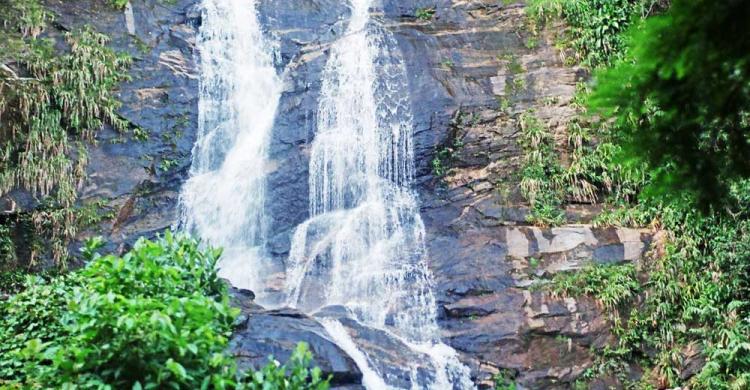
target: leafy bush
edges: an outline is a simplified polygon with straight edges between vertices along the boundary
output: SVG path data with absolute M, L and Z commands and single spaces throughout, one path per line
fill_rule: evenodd
M 476 116 L 471 116 L 464 111 L 458 110 L 455 114 L 451 121 L 451 130 L 449 138 L 443 145 L 436 147 L 433 159 L 431 161 L 433 175 L 437 177 L 442 177 L 448 174 L 455 159 L 458 153 L 464 145 L 460 135 L 464 126 L 474 124 Z
M 16 263 L 16 258 L 15 247 L 13 242 L 11 228 L 6 224 L 0 224 L 0 272 L 2 272 L 13 268 Z
M 653 378 L 662 383 L 674 386 L 681 382 L 677 374 L 682 364 L 679 350 L 692 343 L 703 344 L 707 363 L 697 377 L 692 380 L 692 389 L 720 389 L 745 388 L 750 377 L 750 298 L 750 243 L 750 184 L 734 186 L 735 205 L 731 215 L 703 215 L 689 207 L 690 203 L 664 205 L 660 213 L 661 223 L 674 235 L 665 248 L 666 253 L 649 267 L 648 292 L 645 303 L 628 321 L 628 333 L 623 339 L 636 356 L 648 350 L 660 351 L 653 361 Z
M 625 165 L 622 159 L 623 151 L 616 136 L 608 124 L 600 121 L 591 121 L 578 118 L 568 124 L 567 150 L 569 154 L 568 163 L 561 174 L 560 180 L 565 189 L 565 193 L 568 200 L 577 203 L 584 203 L 595 204 L 606 200 L 611 202 L 622 203 L 628 203 L 635 200 L 646 180 L 646 171 L 641 165 Z M 581 109 L 581 116 L 585 115 L 585 110 Z
M 648 370 L 636 388 L 652 386 L 671 387 L 687 385 L 695 389 L 744 389 L 750 379 L 750 243 L 750 181 L 732 185 L 733 207 L 726 213 L 705 215 L 689 206 L 694 203 L 688 199 L 663 204 L 652 199 L 642 199 L 632 213 L 670 232 L 667 239 L 662 239 L 655 244 L 660 253 L 644 264 L 645 282 L 639 283 L 632 265 L 589 268 L 580 273 L 558 275 L 548 288 L 560 295 L 589 295 L 599 300 L 612 315 L 619 344 L 601 351 L 597 371 L 603 368 L 624 370 L 628 362 L 636 362 Z M 690 345 L 699 345 L 707 362 L 694 378 L 680 378 L 686 351 Z M 623 314 L 619 309 L 630 306 L 631 310 Z
M 610 206 L 595 222 L 604 225 L 639 226 L 650 225 L 666 232 L 655 244 L 655 255 L 642 265 L 644 282 L 640 283 L 632 266 L 594 267 L 577 274 L 559 275 L 549 288 L 561 295 L 592 295 L 612 313 L 619 344 L 599 350 L 597 362 L 582 379 L 614 374 L 624 381 L 633 362 L 647 370 L 639 383 L 626 383 L 627 388 L 669 388 L 683 385 L 692 389 L 744 389 L 750 387 L 750 187 L 747 159 L 748 151 L 748 43 L 745 22 L 750 16 L 750 4 L 740 0 L 721 2 L 678 0 L 666 14 L 647 20 L 629 35 L 623 33 L 639 19 L 664 9 L 664 1 L 533 0 L 529 9 L 542 21 L 551 16 L 562 16 L 568 23 L 572 40 L 584 65 L 603 67 L 594 84 L 593 96 L 582 109 L 595 109 L 605 127 L 587 117 L 569 127 L 570 166 L 561 180 L 570 199 L 590 202 L 598 192 L 609 193 Z M 686 358 L 698 349 L 705 363 L 694 377 L 685 378 Z M 694 208 L 696 204 L 704 206 L 702 213 Z
M 109 4 L 114 8 L 119 9 L 124 9 L 128 3 L 129 0 L 108 0 Z
M 251 390 L 266 390 L 270 388 L 282 390 L 299 390 L 303 389 L 316 390 L 327 390 L 329 387 L 328 380 L 323 379 L 319 368 L 308 369 L 312 356 L 305 343 L 300 343 L 295 350 L 286 366 L 281 366 L 277 362 L 273 361 L 266 366 L 261 370 L 254 373 L 247 374 L 241 382 L 243 388 Z
M 435 155 L 431 162 L 433 174 L 438 177 L 443 177 L 449 172 L 450 166 L 453 161 L 455 154 L 463 145 L 460 140 L 455 139 L 451 146 L 446 146 L 436 149 Z
M 567 164 L 562 164 L 556 151 L 553 136 L 543 123 L 530 111 L 520 116 L 521 134 L 520 143 L 524 152 L 524 158 L 521 173 L 521 185 L 522 193 L 532 207 L 529 222 L 539 225 L 556 225 L 566 222 L 563 206 L 566 202 L 592 204 L 608 201 L 628 205 L 635 200 L 647 178 L 645 169 L 639 165 L 626 166 L 621 159 L 622 149 L 617 142 L 618 138 L 608 124 L 602 121 L 585 117 L 585 108 L 579 107 L 581 117 L 573 120 L 568 124 L 567 149 L 568 153 Z M 576 99 L 584 99 L 588 91 L 580 90 Z M 599 223 L 607 222 L 604 218 Z
M 237 311 L 229 306 L 224 284 L 216 275 L 216 263 L 221 251 L 200 248 L 197 241 L 167 234 L 156 242 L 140 239 L 131 251 L 122 257 L 93 255 L 94 242 L 85 249 L 92 261 L 85 269 L 46 282 L 38 278 L 27 281 L 26 290 L 0 304 L 0 385 L 28 388 L 181 388 L 185 389 L 208 388 L 306 388 L 323 389 L 328 387 L 318 369 L 309 370 L 310 356 L 304 345 L 299 347 L 288 367 L 271 364 L 263 370 L 245 377 L 237 375 L 234 361 L 225 352 Z
M 597 73 L 597 87 L 590 104 L 600 113 L 617 121 L 623 132 L 623 144 L 631 158 L 638 158 L 653 167 L 655 180 L 652 190 L 667 195 L 685 190 L 694 192 L 700 205 L 705 209 L 726 199 L 730 184 L 739 179 L 750 178 L 750 93 L 750 34 L 745 26 L 750 14 L 750 3 L 736 0 L 717 2 L 702 0 L 676 0 L 668 13 L 649 19 L 632 34 L 628 60 L 618 62 L 614 68 Z
M 494 375 L 493 380 L 494 384 L 493 389 L 496 390 L 517 390 L 518 386 L 514 380 L 513 381 L 512 375 L 509 371 L 505 370 L 501 370 L 498 374 Z

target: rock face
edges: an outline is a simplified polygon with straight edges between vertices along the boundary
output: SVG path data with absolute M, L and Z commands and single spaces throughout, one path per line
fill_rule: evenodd
M 577 269 L 590 262 L 607 263 L 638 261 L 650 242 L 649 232 L 623 229 L 596 229 L 586 224 L 596 207 L 569 207 L 570 225 L 549 229 L 526 226 L 527 207 L 520 196 L 518 170 L 522 156 L 517 140 L 519 115 L 530 109 L 553 130 L 563 155 L 566 124 L 575 113 L 571 101 L 578 81 L 585 76 L 579 69 L 566 67 L 548 35 L 535 36 L 528 30 L 523 5 L 497 0 L 384 0 L 375 18 L 392 30 L 405 56 L 415 121 L 416 185 L 420 195 L 444 340 L 458 351 L 479 385 L 490 386 L 492 376 L 501 370 L 511 372 L 523 388 L 565 388 L 592 363 L 591 350 L 611 342 L 607 322 L 595 302 L 587 299 L 553 299 L 530 287 L 558 272 Z M 191 149 L 196 136 L 198 81 L 195 41 L 201 18 L 195 0 L 135 0 L 122 12 L 113 11 L 100 0 L 46 1 L 57 14 L 58 28 L 70 28 L 87 23 L 112 36 L 114 48 L 134 55 L 133 80 L 121 86 L 122 116 L 149 135 L 146 140 L 125 139 L 105 128 L 90 153 L 89 178 L 81 192 L 82 201 L 106 199 L 118 217 L 85 234 L 106 234 L 114 249 L 125 249 L 137 236 L 152 235 L 176 223 L 179 190 L 188 173 Z M 270 252 L 281 265 L 288 255 L 292 229 L 308 217 L 308 149 L 315 132 L 321 77 L 330 44 L 344 32 L 349 10 L 343 0 L 260 0 L 261 21 L 279 43 L 278 69 L 283 70 L 285 85 L 270 147 L 274 170 L 269 175 Z M 253 305 L 240 294 L 235 299 L 246 317 L 231 345 L 242 366 L 260 367 L 270 353 L 284 361 L 298 340 L 310 343 L 318 364 L 341 386 L 357 386 L 362 375 L 349 357 L 333 343 L 317 319 L 289 310 L 269 311 Z M 415 18 L 416 9 L 432 6 L 436 12 L 431 21 Z M 352 332 L 377 340 L 370 330 L 351 328 Z M 446 174 L 436 177 L 435 160 Z
M 300 341 L 309 344 L 313 357 L 312 364 L 320 368 L 325 376 L 332 375 L 331 385 L 335 386 L 357 386 L 361 383 L 362 375 L 354 361 L 331 340 L 323 326 L 314 319 L 302 313 L 291 309 L 267 310 L 252 303 L 252 297 L 232 289 L 233 304 L 240 308 L 242 312 L 230 345 L 230 350 L 236 358 L 240 369 L 243 370 L 248 368 L 259 369 L 268 364 L 270 356 L 281 362 L 286 362 Z
M 112 248 L 122 250 L 142 235 L 152 235 L 169 227 L 177 220 L 177 204 L 180 188 L 190 166 L 191 152 L 196 136 L 199 75 L 196 66 L 195 38 L 200 17 L 195 0 L 155 1 L 132 1 L 123 12 L 116 12 L 102 0 L 82 0 L 71 2 L 48 0 L 45 4 L 55 12 L 55 31 L 49 31 L 54 36 L 61 30 L 69 30 L 88 24 L 112 38 L 111 44 L 117 51 L 130 53 L 134 61 L 130 73 L 132 81 L 122 84 L 117 97 L 123 104 L 118 113 L 130 122 L 131 135 L 121 135 L 106 127 L 99 133 L 97 145 L 89 148 L 88 178 L 83 187 L 80 196 L 82 202 L 106 201 L 117 217 L 82 235 L 101 234 L 107 236 Z
M 431 242 L 432 266 L 436 276 L 438 300 L 443 312 L 441 320 L 444 340 L 465 355 L 479 382 L 489 386 L 493 375 L 501 371 L 514 373 L 517 384 L 534 388 L 567 388 L 591 363 L 590 350 L 600 348 L 610 341 L 607 322 L 594 301 L 587 299 L 553 299 L 533 286 L 558 272 L 577 269 L 590 262 L 603 263 L 621 262 L 640 258 L 649 239 L 648 232 L 628 229 L 593 229 L 587 226 L 569 226 L 545 230 L 536 228 L 503 226 L 499 227 L 473 227 L 451 236 L 437 235 Z

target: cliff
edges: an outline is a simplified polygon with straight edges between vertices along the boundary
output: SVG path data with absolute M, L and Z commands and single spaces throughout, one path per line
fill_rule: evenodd
M 406 61 L 415 127 L 417 182 L 427 234 L 430 268 L 434 275 L 443 340 L 458 351 L 479 385 L 491 387 L 495 374 L 509 375 L 519 385 L 530 388 L 568 388 L 593 362 L 592 351 L 612 341 L 607 320 L 597 303 L 589 299 L 553 298 L 533 286 L 560 272 L 580 268 L 586 264 L 639 261 L 651 242 L 649 232 L 629 229 L 595 228 L 588 224 L 599 209 L 591 205 L 569 205 L 566 209 L 567 224 L 552 229 L 528 225 L 529 206 L 521 194 L 519 171 L 524 153 L 519 141 L 521 115 L 531 110 L 554 134 L 557 149 L 564 157 L 568 123 L 577 113 L 572 101 L 577 83 L 587 76 L 581 69 L 567 66 L 549 31 L 536 35 L 529 29 L 523 3 L 485 0 L 385 0 L 375 18 L 394 33 Z M 81 238 L 102 233 L 116 250 L 122 251 L 141 235 L 151 236 L 177 223 L 179 189 L 187 177 L 198 120 L 198 53 L 194 42 L 202 18 L 195 0 L 135 0 L 123 11 L 116 11 L 99 0 L 48 1 L 47 5 L 57 14 L 54 34 L 87 23 L 113 38 L 112 47 L 133 55 L 132 80 L 120 86 L 121 115 L 147 136 L 144 140 L 128 139 L 105 127 L 91 151 L 87 179 L 79 194 L 83 203 L 104 200 L 115 217 L 83 233 Z M 344 33 L 348 8 L 338 0 L 262 0 L 259 13 L 265 27 L 280 43 L 277 66 L 283 73 L 285 85 L 270 146 L 273 169 L 268 175 L 268 214 L 271 220 L 269 248 L 281 273 L 289 251 L 292 230 L 308 217 L 308 152 L 315 130 L 322 72 L 331 43 Z M 285 359 L 296 341 L 308 341 L 323 371 L 335 374 L 334 384 L 357 386 L 361 375 L 349 356 L 336 347 L 317 320 L 291 310 L 268 311 L 251 303 L 249 293 L 234 295 L 246 314 L 232 346 L 243 364 L 263 364 L 270 353 Z M 375 354 L 377 345 L 394 341 L 362 328 L 357 334 L 372 343 Z M 281 276 L 269 279 L 268 291 L 281 289 Z M 417 17 L 417 9 L 435 8 L 432 17 Z M 397 377 L 399 361 L 410 356 L 390 356 Z

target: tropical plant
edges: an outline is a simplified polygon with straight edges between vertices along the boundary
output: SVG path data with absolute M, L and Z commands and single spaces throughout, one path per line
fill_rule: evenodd
M 317 369 L 309 369 L 310 355 L 304 345 L 299 346 L 287 367 L 274 362 L 259 372 L 238 375 L 234 361 L 225 351 L 238 310 L 230 307 L 224 283 L 217 277 L 216 264 L 221 252 L 214 249 L 202 249 L 197 241 L 184 237 L 176 237 L 168 232 L 157 241 L 139 240 L 131 251 L 121 257 L 96 255 L 96 248 L 102 241 L 90 241 L 83 250 L 90 264 L 81 270 L 46 281 L 38 277 L 29 277 L 23 291 L 0 303 L 0 387 L 21 388 L 176 388 L 180 389 L 223 388 L 327 389 L 328 382 Z

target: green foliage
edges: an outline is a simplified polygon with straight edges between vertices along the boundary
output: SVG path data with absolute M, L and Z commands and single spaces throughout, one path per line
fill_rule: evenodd
M 12 237 L 12 231 L 8 223 L 4 224 L 0 224 L 0 271 L 6 270 L 12 268 L 16 262 L 15 246 Z
M 309 369 L 312 356 L 305 343 L 300 343 L 295 350 L 286 366 L 281 366 L 273 361 L 266 366 L 261 370 L 247 375 L 243 381 L 244 388 L 251 390 L 265 390 L 270 388 L 282 390 L 296 390 L 300 389 L 319 390 L 327 390 L 329 386 L 328 381 L 323 379 L 319 368 Z
M 521 133 L 520 142 L 525 155 L 521 173 L 521 185 L 522 193 L 532 207 L 529 222 L 539 225 L 557 225 L 565 222 L 565 215 L 562 209 L 565 203 L 575 203 L 594 204 L 607 201 L 628 205 L 635 200 L 646 179 L 646 171 L 640 166 L 624 166 L 619 159 L 622 153 L 617 137 L 606 122 L 585 117 L 585 107 L 580 107 L 578 101 L 586 96 L 587 91 L 583 88 L 579 90 L 574 106 L 578 108 L 581 116 L 568 124 L 566 144 L 568 153 L 566 164 L 562 164 L 555 148 L 554 140 L 547 127 L 530 111 L 520 116 Z M 606 220 L 602 218 L 599 224 L 606 224 Z
M 75 209 L 76 220 L 79 230 L 95 226 L 104 221 L 111 220 L 116 217 L 116 211 L 108 207 L 108 202 L 102 198 L 98 200 L 90 201 Z
M 435 9 L 433 8 L 420 8 L 416 10 L 415 15 L 417 19 L 424 21 L 430 21 L 433 17 L 435 13 Z
M 0 271 L 0 296 L 14 294 L 22 290 L 24 285 L 26 274 L 21 271 L 16 270 L 12 271 Z
M 42 5 L 38 0 L 17 0 L 5 3 L 0 9 L 0 21 L 4 22 L 0 30 L 0 47 L 0 62 L 5 62 L 12 58 L 20 51 L 24 51 L 23 42 L 19 41 L 25 37 L 37 37 L 44 29 L 47 22 L 51 19 L 51 15 Z
M 653 225 L 655 221 L 653 220 L 656 210 L 645 208 L 643 204 L 639 203 L 632 205 L 628 203 L 621 202 L 617 202 L 610 205 L 594 218 L 593 224 L 598 227 L 606 226 L 625 227 L 635 228 Z
M 452 119 L 451 124 L 452 131 L 450 136 L 450 140 L 446 142 L 448 145 L 443 145 L 436 148 L 434 156 L 431 162 L 431 165 L 433 173 L 436 177 L 442 177 L 446 175 L 450 169 L 456 154 L 464 145 L 459 136 L 459 133 L 463 126 L 467 124 L 467 119 L 473 122 L 473 117 L 471 117 L 465 112 L 458 110 Z
M 730 184 L 737 179 L 750 177 L 750 88 L 750 34 L 745 26 L 750 17 L 750 4 L 745 1 L 732 0 L 718 3 L 704 0 L 675 1 L 670 11 L 661 16 L 651 18 L 632 34 L 629 60 L 619 62 L 614 68 L 598 73 L 596 90 L 590 104 L 607 117 L 616 117 L 623 134 L 627 155 L 651 165 L 655 178 L 651 190 L 654 194 L 665 195 L 683 190 L 693 192 L 701 206 L 719 205 L 727 199 Z
M 612 68 L 598 70 L 594 93 L 580 113 L 591 107 L 596 117 L 583 116 L 568 126 L 569 163 L 558 180 L 569 200 L 580 202 L 609 201 L 607 209 L 595 222 L 600 225 L 639 226 L 649 225 L 667 232 L 654 243 L 654 255 L 642 264 L 638 277 L 632 265 L 586 268 L 583 272 L 558 275 L 548 288 L 560 295 L 590 295 L 602 303 L 614 320 L 618 344 L 598 351 L 597 362 L 576 385 L 585 388 L 585 381 L 600 375 L 616 375 L 630 388 L 746 389 L 750 384 L 750 184 L 750 167 L 746 158 L 750 153 L 750 109 L 750 54 L 745 23 L 750 17 L 750 4 L 737 0 L 720 2 L 677 0 L 670 11 L 641 23 L 637 20 L 664 10 L 664 1 L 539 0 L 533 1 L 530 8 L 542 22 L 550 16 L 563 17 L 570 27 L 569 34 L 584 65 Z M 693 378 L 681 377 L 688 355 L 697 349 L 706 363 Z M 626 368 L 632 362 L 647 369 L 640 383 L 627 383 Z M 698 212 L 696 203 L 709 212 Z M 637 25 L 628 35 L 622 32 Z
M 38 234 L 46 239 L 53 258 L 59 264 L 63 263 L 67 255 L 67 242 L 76 232 L 73 207 L 76 199 L 76 190 L 84 177 L 87 155 L 84 143 L 93 141 L 97 131 L 106 123 L 119 131 L 126 131 L 128 123 L 116 114 L 119 104 L 112 92 L 120 82 L 128 78 L 125 72 L 130 62 L 127 56 L 120 55 L 107 48 L 108 38 L 88 27 L 65 33 L 66 50 L 59 52 L 52 40 L 37 38 L 51 17 L 37 0 L 18 0 L 0 10 L 0 53 L 0 162 L 0 196 L 16 189 L 26 190 L 42 200 L 42 206 L 30 214 Z
M 661 239 L 655 244 L 659 252 L 642 269 L 646 281 L 639 284 L 632 265 L 586 269 L 583 273 L 558 276 L 550 288 L 559 294 L 590 295 L 601 301 L 613 316 L 615 333 L 619 336 L 619 345 L 600 352 L 600 369 L 618 367 L 629 361 L 637 361 L 648 370 L 637 389 L 654 383 L 659 387 L 689 386 L 695 389 L 740 389 L 746 387 L 750 368 L 750 281 L 747 276 L 750 272 L 750 181 L 732 185 L 732 207 L 726 213 L 706 215 L 690 207 L 689 199 L 667 203 L 646 199 L 634 207 L 634 213 L 671 233 L 667 239 Z M 685 349 L 692 345 L 699 345 L 707 361 L 698 375 L 686 382 L 678 376 L 684 364 Z M 626 303 L 634 308 L 626 315 L 619 311 Z
M 120 10 L 125 8 L 129 1 L 130 0 L 108 0 L 109 3 L 113 8 L 120 9 Z
M 448 168 L 446 162 L 452 157 L 452 153 L 449 149 L 445 148 L 440 148 L 435 154 L 435 156 L 431 162 L 432 169 L 435 176 L 440 177 L 444 176 L 447 172 Z
M 655 9 L 656 0 L 530 0 L 528 7 L 528 12 L 538 23 L 543 23 L 552 18 L 563 18 L 570 27 L 568 40 L 575 51 L 579 61 L 588 66 L 593 67 L 609 64 L 623 56 L 627 42 L 624 32 Z
M 506 370 L 502 370 L 493 377 L 494 385 L 494 390 L 515 390 L 519 388 L 516 383 L 513 379 L 511 373 Z
M 519 60 L 517 56 L 511 55 L 506 55 L 501 58 L 506 61 L 507 71 L 512 75 L 519 75 L 525 73 L 525 69 Z
M 455 140 L 451 145 L 438 148 L 432 161 L 431 162 L 432 169 L 435 176 L 440 177 L 445 176 L 449 170 L 455 154 L 463 145 L 460 140 Z
M 0 386 L 28 388 L 177 388 L 185 389 L 208 388 L 230 388 L 326 389 L 328 385 L 317 369 L 309 369 L 310 356 L 303 345 L 294 354 L 290 366 L 280 368 L 274 363 L 259 373 L 252 373 L 245 379 L 237 375 L 234 361 L 225 352 L 237 311 L 229 306 L 223 282 L 216 276 L 216 263 L 221 251 L 199 248 L 199 242 L 168 233 L 156 242 L 140 239 L 131 251 L 122 257 L 95 255 L 95 248 L 102 241 L 91 241 L 83 252 L 92 260 L 86 268 L 48 281 L 37 278 L 28 279 L 24 290 L 6 301 L 0 301 Z
M 65 332 L 60 321 L 70 292 L 74 286 L 80 283 L 80 279 L 73 275 L 69 275 L 47 283 L 39 277 L 29 277 L 24 283 L 25 290 L 6 302 L 0 302 L 0 358 L 0 385 L 14 385 L 22 387 L 23 381 L 30 380 L 37 374 L 37 369 L 35 353 L 39 346 L 64 337 Z M 26 387 L 31 387 L 33 383 L 26 383 Z
M 628 166 L 621 163 L 622 149 L 606 122 L 599 121 L 591 122 L 579 117 L 568 124 L 567 147 L 569 154 L 569 160 L 560 179 L 564 186 L 567 198 L 572 202 L 593 204 L 606 200 L 613 202 L 626 204 L 635 200 L 646 180 L 646 171 L 642 166 L 634 165 Z
M 654 361 L 655 376 L 668 384 L 679 383 L 675 370 L 679 365 L 679 356 L 671 352 L 691 343 L 704 343 L 709 361 L 693 383 L 695 389 L 744 388 L 750 367 L 750 285 L 747 277 L 750 273 L 750 222 L 748 212 L 750 204 L 750 185 L 745 183 L 734 187 L 735 206 L 731 216 L 712 215 L 707 217 L 680 204 L 671 204 L 662 208 L 660 218 L 664 226 L 675 235 L 667 244 L 665 256 L 656 260 L 649 270 L 649 290 L 644 307 L 629 319 L 629 334 L 624 339 L 630 346 L 655 349 L 661 352 Z
M 521 190 L 531 207 L 531 212 L 529 216 L 529 222 L 539 225 L 557 225 L 563 223 L 565 219 L 565 215 L 562 209 L 562 193 L 560 189 L 559 177 L 562 171 L 555 149 L 554 141 L 547 127 L 531 112 L 527 112 L 520 117 L 519 122 L 521 129 L 520 143 L 524 153 L 523 165 L 521 169 Z
M 174 238 L 169 234 L 158 242 L 141 240 L 130 253 L 121 258 L 113 256 L 99 257 L 83 270 L 45 284 L 41 283 L 31 286 L 2 306 L 5 333 L 3 350 L 10 363 L 0 365 L 20 366 L 12 371 L 2 371 L 0 377 L 23 386 L 61 387 L 71 385 L 89 388 L 105 384 L 120 388 L 131 388 L 137 384 L 143 385 L 198 387 L 205 377 L 215 385 L 227 381 L 225 357 L 221 354 L 230 331 L 235 312 L 228 307 L 221 282 L 215 275 L 215 263 L 219 253 L 215 251 L 200 251 L 195 241 Z
M 630 302 L 640 290 L 641 286 L 636 274 L 636 269 L 631 263 L 621 265 L 591 265 L 581 270 L 557 274 L 548 286 L 548 290 L 555 296 L 581 296 L 586 295 L 594 298 L 611 314 L 611 318 L 617 323 L 619 319 L 619 311 L 625 304 Z
M 128 124 L 114 112 L 120 106 L 111 93 L 115 86 L 126 77 L 123 72 L 130 59 L 117 55 L 105 46 L 108 38 L 87 28 L 77 32 L 65 34 L 71 52 L 62 55 L 55 53 L 50 41 L 35 40 L 27 42 L 32 52 L 21 60 L 32 77 L 23 79 L 10 77 L 3 79 L 3 99 L 0 111 L 3 115 L 3 137 L 5 149 L 2 158 L 4 169 L 0 185 L 5 193 L 17 185 L 43 197 L 50 196 L 62 206 L 70 206 L 75 198 L 75 187 L 81 176 L 87 158 L 81 144 L 70 145 L 68 135 L 87 141 L 93 140 L 94 134 L 105 122 L 120 130 L 125 130 Z M 68 156 L 76 153 L 74 160 Z
M 509 103 L 509 99 L 515 95 L 517 95 L 525 90 L 527 86 L 526 81 L 526 70 L 516 55 L 506 54 L 508 55 L 499 56 L 498 59 L 506 63 L 507 75 L 505 82 L 504 94 L 503 98 Z
M 524 42 L 524 46 L 528 49 L 531 50 L 535 49 L 540 46 L 539 45 L 539 39 L 535 37 L 530 37 Z
M 160 162 L 158 167 L 159 171 L 164 172 L 164 173 L 168 172 L 179 165 L 179 161 L 175 159 L 165 158 L 163 158 Z
M 554 139 L 544 124 L 531 111 L 520 116 L 521 133 L 520 142 L 525 155 L 521 173 L 521 185 L 522 193 L 532 207 L 529 222 L 539 225 L 557 225 L 565 222 L 565 215 L 562 208 L 566 202 L 595 204 L 607 199 L 626 204 L 634 200 L 645 180 L 645 171 L 637 167 L 626 167 L 619 163 L 620 149 L 606 124 L 585 122 L 581 119 L 572 121 L 568 126 L 567 149 L 569 153 L 567 164 L 563 165 L 555 149 Z M 598 125 L 597 131 L 592 130 Z

